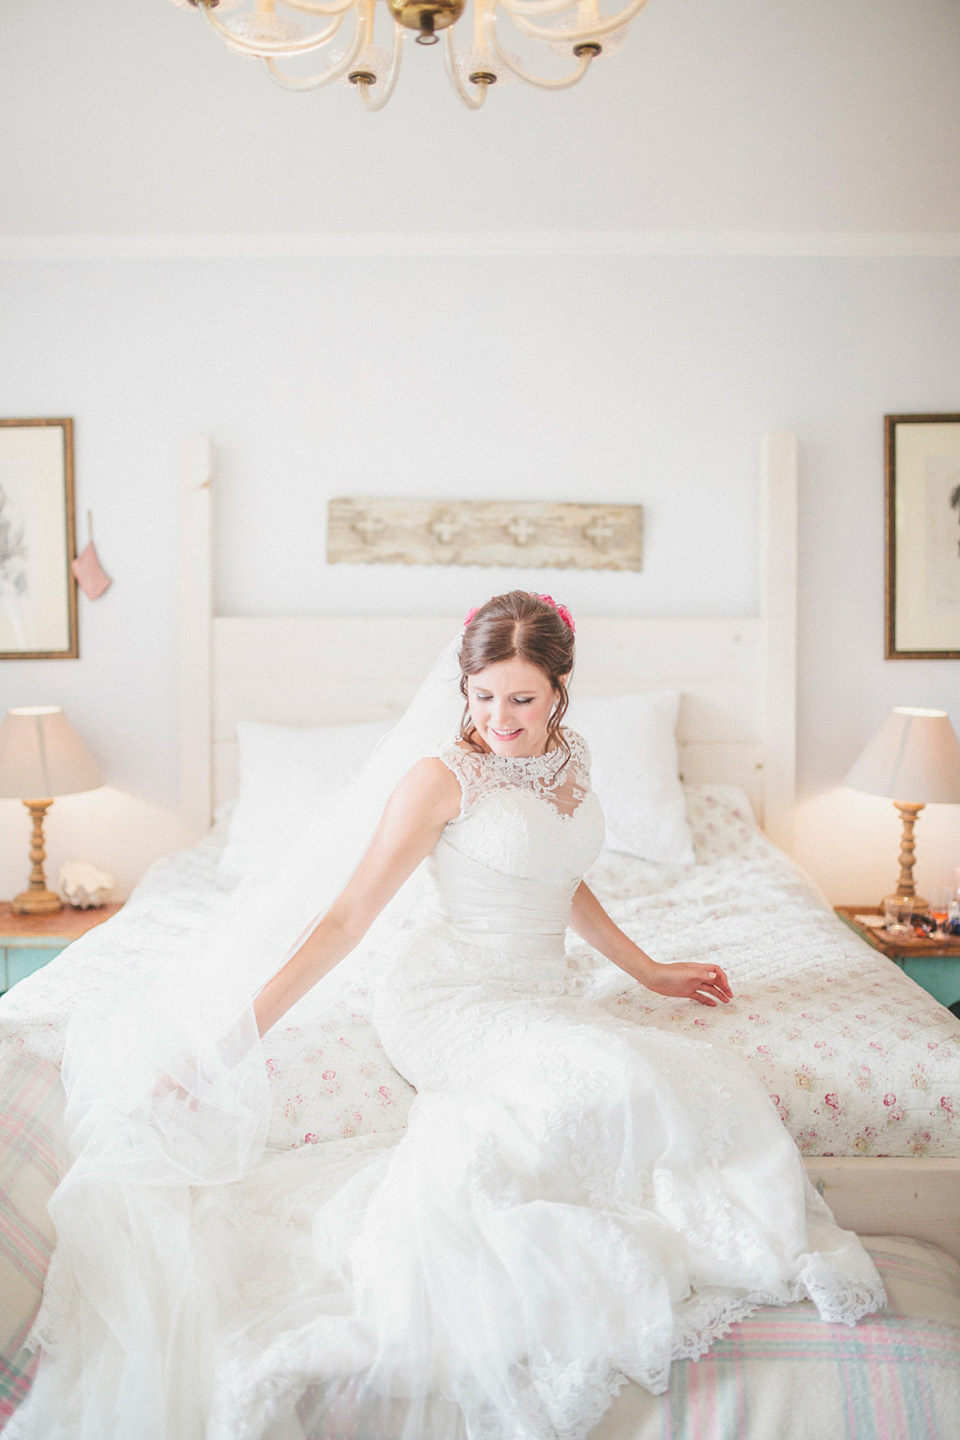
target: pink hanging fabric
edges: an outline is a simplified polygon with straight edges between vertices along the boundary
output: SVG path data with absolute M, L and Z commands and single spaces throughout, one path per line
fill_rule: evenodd
M 78 584 L 86 596 L 92 600 L 98 598 L 108 589 L 112 582 L 101 567 L 92 539 L 72 563 L 71 568 Z

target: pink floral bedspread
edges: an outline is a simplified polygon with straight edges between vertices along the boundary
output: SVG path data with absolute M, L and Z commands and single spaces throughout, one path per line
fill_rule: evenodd
M 622 1015 L 733 1047 L 753 1065 L 802 1151 L 810 1155 L 960 1155 L 960 1021 L 838 921 L 807 877 L 756 830 L 742 795 L 727 786 L 689 786 L 686 793 L 698 864 L 669 868 L 606 852 L 589 878 L 617 921 L 658 960 L 714 959 L 727 970 L 736 1001 L 718 1009 L 653 996 L 570 937 L 571 985 Z M 226 887 L 216 868 L 217 846 L 211 841 L 156 865 L 118 916 L 86 935 L 40 972 L 19 983 L 0 1004 L 0 1042 L 58 1063 L 66 1018 L 81 995 L 115 990 L 118 980 L 133 986 L 177 946 L 189 945 L 192 928 Z M 369 1018 L 373 1000 L 368 986 L 356 984 L 333 999 L 318 986 L 267 1039 L 267 1063 L 275 1099 L 271 1146 L 286 1148 L 322 1139 L 403 1128 L 413 1091 L 388 1062 Z
M 841 923 L 810 880 L 755 828 L 746 803 L 730 787 L 688 787 L 688 807 L 699 864 L 671 871 L 606 853 L 590 878 L 621 925 L 658 960 L 717 960 L 731 980 L 736 1000 L 717 1009 L 663 998 L 621 982 L 612 967 L 591 971 L 595 990 L 616 1013 L 734 1048 L 753 1065 L 802 1152 L 808 1155 L 960 1156 L 960 1020 Z

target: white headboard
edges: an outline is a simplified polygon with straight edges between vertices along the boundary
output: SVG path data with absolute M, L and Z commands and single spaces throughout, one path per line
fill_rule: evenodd
M 208 436 L 187 439 L 182 451 L 180 599 L 180 811 L 198 831 L 207 829 L 214 809 L 234 793 L 236 782 L 235 722 L 248 719 L 299 724 L 336 723 L 385 718 L 399 714 L 460 617 L 334 616 L 281 618 L 217 617 L 211 605 L 212 447 Z M 681 772 L 685 780 L 739 783 L 747 792 L 768 835 L 785 850 L 792 846 L 795 763 L 796 557 L 796 436 L 785 431 L 765 436 L 761 451 L 762 517 L 762 614 L 734 619 L 606 617 L 578 618 L 576 688 L 583 695 L 602 695 L 668 688 L 681 690 L 683 698 L 678 732 Z

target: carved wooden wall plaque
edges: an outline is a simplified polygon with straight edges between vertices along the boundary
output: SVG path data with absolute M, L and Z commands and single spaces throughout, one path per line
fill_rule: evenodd
M 541 568 L 545 567 L 614 570 L 640 570 L 642 554 L 642 507 L 637 505 L 611 505 L 517 501 L 437 501 L 422 499 L 335 498 L 329 501 L 327 555 L 329 563 L 444 564 Z

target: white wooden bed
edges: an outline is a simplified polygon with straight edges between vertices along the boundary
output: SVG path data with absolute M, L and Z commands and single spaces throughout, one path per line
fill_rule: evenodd
M 296 724 L 332 724 L 387 718 L 402 711 L 426 669 L 460 617 L 373 617 L 341 616 L 274 618 L 219 617 L 212 612 L 213 455 L 209 437 L 196 435 L 185 442 L 182 456 L 180 630 L 180 810 L 198 832 L 206 831 L 215 809 L 236 792 L 236 722 L 241 719 Z M 671 688 L 683 693 L 678 739 L 684 780 L 737 783 L 746 791 L 765 833 L 788 854 L 792 847 L 795 780 L 797 447 L 794 434 L 779 432 L 764 436 L 761 453 L 762 517 L 761 615 L 731 619 L 606 617 L 578 619 L 577 690 L 586 696 Z M 841 1223 L 863 1234 L 895 1233 L 935 1241 L 960 1259 L 960 1158 L 808 1158 L 807 1169 Z

